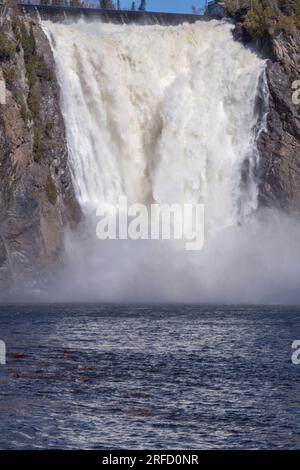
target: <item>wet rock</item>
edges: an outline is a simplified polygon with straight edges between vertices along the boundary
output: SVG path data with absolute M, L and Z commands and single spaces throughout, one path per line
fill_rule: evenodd
M 18 352 L 16 353 L 9 353 L 8 352 L 7 357 L 15 360 L 24 360 L 29 358 L 29 355 L 23 352 Z
M 144 408 L 141 408 L 137 409 L 130 409 L 127 411 L 127 415 L 133 417 L 152 417 L 156 416 L 157 413 L 152 409 Z

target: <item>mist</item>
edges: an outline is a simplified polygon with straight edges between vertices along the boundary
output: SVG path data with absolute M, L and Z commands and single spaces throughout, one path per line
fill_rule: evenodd
M 86 224 L 77 235 L 71 233 L 67 234 L 66 245 L 67 249 L 65 267 L 56 280 L 52 291 L 42 294 L 43 299 L 71 302 L 162 303 L 269 304 L 295 304 L 300 302 L 300 249 L 299 245 L 300 225 L 297 220 L 278 211 L 265 209 L 260 211 L 248 220 L 243 226 L 231 227 L 206 242 L 202 251 L 185 252 L 183 243 L 168 241 L 98 241 L 94 233 L 87 233 Z

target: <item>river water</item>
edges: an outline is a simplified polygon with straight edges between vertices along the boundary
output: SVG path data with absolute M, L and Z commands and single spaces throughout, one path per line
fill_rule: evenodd
M 0 311 L 0 338 L 7 343 L 7 364 L 0 366 L 0 449 L 62 448 L 67 449 L 146 449 L 196 449 L 243 449 L 300 448 L 300 366 L 292 364 L 292 342 L 300 337 L 300 307 L 166 306 L 73 305 L 37 305 L 33 306 L 1 306 Z

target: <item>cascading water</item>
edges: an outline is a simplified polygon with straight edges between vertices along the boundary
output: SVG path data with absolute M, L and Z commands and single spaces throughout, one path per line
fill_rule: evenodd
M 241 169 L 246 160 L 252 170 L 258 157 L 255 145 L 255 125 L 257 120 L 254 111 L 258 82 L 265 63 L 233 39 L 230 25 L 217 22 L 202 22 L 175 27 L 153 26 L 127 26 L 93 23 L 61 24 L 46 22 L 44 27 L 51 41 L 58 70 L 72 168 L 78 198 L 85 213 L 95 211 L 101 202 L 117 203 L 119 195 L 126 195 L 130 203 L 204 203 L 206 212 L 206 230 L 208 234 L 238 222 L 242 213 L 255 209 L 257 195 L 255 183 L 250 177 L 247 187 L 247 197 L 243 194 L 243 208 L 240 203 Z
M 265 76 L 265 62 L 254 53 L 233 39 L 231 24 L 215 21 L 184 24 L 176 27 L 158 26 L 118 25 L 84 22 L 60 24 L 46 21 L 42 23 L 53 50 L 61 92 L 62 109 L 66 126 L 71 168 L 78 199 L 87 218 L 81 236 L 67 236 L 66 243 L 68 266 L 61 283 L 64 298 L 69 287 L 70 299 L 128 301 L 175 301 L 264 302 L 274 298 L 274 286 L 278 284 L 278 271 L 282 272 L 282 284 L 288 275 L 298 279 L 299 268 L 294 252 L 286 253 L 283 248 L 288 244 L 284 235 L 274 237 L 273 226 L 279 235 L 284 224 L 275 224 L 273 214 L 262 226 L 259 217 L 249 217 L 256 211 L 258 194 L 255 173 L 258 160 L 257 137 L 264 128 L 266 115 L 264 106 L 257 106 L 259 94 L 265 106 L 268 98 Z M 99 205 L 104 203 L 117 204 L 120 195 L 127 196 L 129 203 L 202 203 L 205 207 L 205 224 L 206 244 L 201 252 L 188 253 L 174 245 L 115 241 L 99 242 L 95 236 L 95 213 Z

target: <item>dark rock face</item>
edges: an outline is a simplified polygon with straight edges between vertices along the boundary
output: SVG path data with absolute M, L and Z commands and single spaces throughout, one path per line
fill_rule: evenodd
M 261 204 L 272 205 L 288 211 L 300 213 L 300 108 L 293 101 L 293 83 L 300 78 L 300 38 L 299 33 L 293 38 L 289 37 L 285 32 L 270 38 L 274 59 L 268 61 L 267 70 L 267 77 L 270 96 L 268 122 L 268 133 L 262 135 L 259 144 L 259 148 L 262 159 L 260 193 Z
M 241 23 L 237 23 L 234 32 L 234 38 L 248 45 L 252 43 L 263 56 L 268 59 L 266 73 L 269 92 L 269 109 L 267 123 L 267 132 L 263 132 L 259 139 L 258 145 L 261 158 L 259 172 L 259 200 L 261 206 L 269 206 L 282 209 L 288 212 L 300 214 L 300 107 L 293 100 L 293 83 L 300 78 L 300 32 L 298 31 L 292 36 L 283 31 L 270 33 L 254 43 L 251 36 L 245 29 Z
M 1 19 L 0 33 L 9 54 L 3 55 L 0 64 L 0 84 L 2 88 L 2 102 L 0 106 L 0 285 L 9 287 L 24 283 L 34 285 L 36 280 L 46 279 L 46 273 L 50 273 L 61 259 L 63 247 L 63 230 L 66 225 L 75 226 L 80 218 L 80 210 L 75 197 L 67 161 L 68 155 L 64 124 L 59 105 L 59 93 L 54 71 L 54 65 L 51 51 L 47 40 L 40 27 L 29 20 L 12 15 Z M 31 42 L 36 44 L 30 50 L 28 44 L 31 33 Z M 30 60 L 24 51 L 24 44 L 30 52 Z

